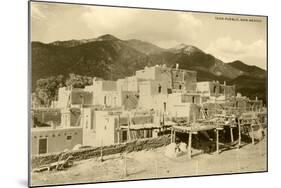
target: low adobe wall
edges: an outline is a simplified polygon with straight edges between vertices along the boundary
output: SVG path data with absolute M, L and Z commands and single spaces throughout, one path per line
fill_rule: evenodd
M 138 151 L 147 149 L 151 149 L 159 147 L 168 145 L 170 142 L 170 137 L 169 135 L 165 135 L 157 138 L 153 138 L 143 139 L 137 140 L 126 143 L 119 144 L 115 145 L 105 146 L 103 148 L 103 156 L 108 155 L 120 153 L 125 152 L 123 151 L 129 152 Z M 82 150 L 71 151 L 67 152 L 66 156 L 71 155 L 73 156 L 74 160 L 78 161 L 100 156 L 101 148 L 102 147 L 94 147 L 96 148 L 80 149 Z M 53 153 L 51 154 L 47 154 L 35 156 L 32 156 L 31 162 L 32 168 L 35 168 L 55 162 L 57 162 L 60 155 L 60 153 Z

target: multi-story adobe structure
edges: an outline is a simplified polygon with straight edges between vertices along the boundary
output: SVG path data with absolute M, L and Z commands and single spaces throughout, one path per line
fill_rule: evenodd
M 197 82 L 196 85 L 196 91 L 200 93 L 203 96 L 212 96 L 217 97 L 221 96 L 230 97 L 237 95 L 235 93 L 235 86 L 230 86 L 226 85 L 226 82 L 223 83 L 225 84 L 221 84 L 217 81 L 206 81 L 202 82 Z
M 33 120 L 32 125 L 31 133 L 32 155 L 35 155 L 49 153 L 60 152 L 66 150 L 71 150 L 75 145 L 79 144 L 83 144 L 82 128 L 80 125 L 80 110 L 76 108 L 70 108 L 66 109 L 62 109 L 59 113 L 58 109 L 39 109 L 41 110 L 36 109 L 32 111 Z M 34 121 L 36 118 L 36 122 Z M 52 123 L 48 123 L 51 121 Z
M 38 154 L 61 151 L 65 149 L 71 149 L 77 144 L 97 146 L 115 144 L 134 139 L 157 137 L 158 132 L 173 124 L 173 119 L 182 118 L 188 121 L 193 121 L 200 117 L 200 104 L 207 102 L 211 102 L 218 98 L 225 100 L 230 97 L 235 96 L 235 87 L 215 82 L 197 82 L 197 73 L 194 71 L 179 69 L 177 64 L 176 68 L 170 68 L 165 65 L 161 66 L 157 65 L 152 67 L 146 67 L 142 70 L 136 71 L 135 75 L 114 81 L 93 78 L 93 84 L 82 89 L 69 87 L 59 88 L 58 101 L 54 102 L 56 109 L 59 109 L 60 117 L 60 125 L 41 128 L 34 128 L 32 131 L 32 143 L 35 147 L 33 154 Z M 53 144 L 57 141 L 61 143 L 57 145 Z M 45 139 L 40 142 L 40 138 Z

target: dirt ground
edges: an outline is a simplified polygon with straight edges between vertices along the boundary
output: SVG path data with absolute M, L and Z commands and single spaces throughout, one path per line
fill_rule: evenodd
M 126 157 L 127 161 L 125 166 L 125 157 L 120 154 L 108 156 L 105 156 L 103 162 L 94 158 L 82 161 L 78 161 L 70 168 L 63 171 L 56 171 L 36 173 L 32 173 L 32 186 L 41 185 L 72 184 L 77 183 L 95 182 L 114 181 L 137 179 L 143 179 L 169 177 L 190 176 L 213 174 L 236 173 L 247 172 L 266 171 L 267 167 L 266 140 L 262 140 L 254 145 L 248 143 L 239 149 L 232 149 L 223 151 L 219 154 L 208 154 L 202 153 L 197 154 L 194 150 L 192 159 L 188 159 L 186 155 L 173 159 L 169 158 L 164 155 L 165 151 L 165 147 L 158 148 L 153 150 L 128 153 Z

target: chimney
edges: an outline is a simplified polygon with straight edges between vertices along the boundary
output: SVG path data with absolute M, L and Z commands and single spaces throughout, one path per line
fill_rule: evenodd
M 179 64 L 177 62 L 176 67 L 177 70 L 179 68 Z
M 224 81 L 224 86 L 226 86 L 226 81 Z

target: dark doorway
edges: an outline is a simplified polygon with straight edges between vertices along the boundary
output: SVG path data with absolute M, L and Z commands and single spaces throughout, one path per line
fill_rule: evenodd
M 127 131 L 123 130 L 125 131 L 122 131 L 122 142 L 126 142 L 127 140 Z
M 158 88 L 158 93 L 161 93 L 162 87 L 160 85 Z
M 104 96 L 104 105 L 106 105 L 106 96 Z
M 43 154 L 47 153 L 47 138 L 42 138 L 44 139 L 39 139 L 39 154 Z
M 214 86 L 213 91 L 213 93 L 216 93 L 216 86 Z

